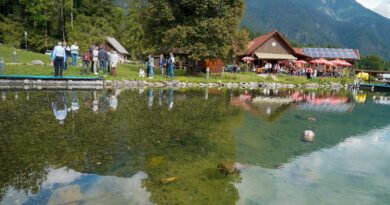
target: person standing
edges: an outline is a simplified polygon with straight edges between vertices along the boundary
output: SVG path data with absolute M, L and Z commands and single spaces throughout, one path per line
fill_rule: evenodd
M 160 56 L 159 63 L 159 67 L 161 75 L 164 76 L 164 67 L 165 61 L 164 56 L 162 53 Z
M 168 61 L 168 68 L 167 77 L 172 77 L 173 79 L 174 75 L 173 71 L 175 60 L 175 59 L 172 52 L 171 54 L 170 52 L 170 55 Z
M 154 76 L 154 58 L 152 54 L 150 56 L 149 54 L 148 62 L 148 66 L 149 78 L 153 78 Z
M 99 53 L 96 46 L 93 51 L 93 71 L 95 75 L 98 75 L 97 69 L 98 59 L 98 55 Z
M 91 56 L 89 52 L 85 52 L 83 55 L 82 59 L 82 63 L 81 74 L 82 75 L 84 74 L 89 75 L 89 68 L 90 70 L 89 64 L 91 60 Z
M 107 69 L 108 73 L 111 73 L 111 63 L 113 52 L 112 50 L 108 50 L 107 53 Z
M 112 53 L 111 60 L 110 64 L 111 63 L 112 76 L 116 76 L 116 70 L 119 59 L 119 57 L 117 53 L 118 52 L 114 50 Z
M 77 56 L 79 52 L 79 48 L 77 42 L 76 42 L 71 46 L 72 62 L 72 66 L 76 66 L 77 64 Z
M 67 46 L 66 42 L 63 42 L 63 48 L 64 46 L 66 57 L 65 55 L 64 62 L 64 70 L 67 70 L 68 66 L 68 61 L 69 57 L 71 54 L 71 50 L 69 46 Z
M 90 62 L 90 67 L 91 65 L 90 70 L 92 72 L 94 72 L 93 67 L 93 63 L 94 65 L 93 60 L 93 53 L 95 46 L 96 45 L 91 45 L 88 51 L 91 57 Z
M 66 55 L 65 53 L 65 49 L 62 47 L 62 43 L 60 42 L 58 42 L 57 46 L 53 49 L 52 56 L 52 60 L 54 65 L 54 69 L 55 77 L 62 77 L 62 72 L 64 65 L 64 59 Z
M 105 75 L 107 71 L 106 70 L 106 64 L 107 54 L 103 46 L 102 46 L 98 52 L 98 58 L 101 71 L 102 69 L 104 73 Z
M 307 79 L 311 79 L 311 76 L 313 71 L 311 67 L 308 67 L 306 70 L 306 75 Z

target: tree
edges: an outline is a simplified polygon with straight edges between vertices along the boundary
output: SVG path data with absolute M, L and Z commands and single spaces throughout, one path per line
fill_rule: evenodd
M 43 37 L 44 35 L 44 45 L 47 50 L 48 44 L 49 21 L 52 19 L 55 19 L 54 16 L 56 9 L 56 5 L 57 5 L 56 1 L 52 0 L 40 1 L 42 0 L 22 0 L 21 3 L 25 5 L 25 13 L 26 11 L 28 21 L 32 23 L 34 30 L 33 30 L 35 34 L 41 33 L 40 32 L 38 32 L 40 30 Z
M 176 49 L 190 54 L 190 58 L 197 60 L 202 59 L 227 57 L 232 49 L 233 40 L 238 31 L 239 22 L 243 12 L 244 4 L 244 0 L 211 0 L 207 1 L 201 0 L 184 1 L 172 0 L 150 0 L 147 10 L 148 18 L 147 17 L 146 31 L 152 44 L 158 46 L 157 50 L 169 50 Z
M 118 39 L 130 53 L 131 59 L 136 60 L 139 55 L 143 55 L 150 52 L 151 49 L 146 45 L 145 41 L 144 20 L 143 16 L 145 16 L 145 9 L 147 5 L 147 1 L 143 0 L 132 0 L 127 9 L 116 8 L 114 12 L 114 17 L 113 19 L 115 28 L 116 35 L 115 35 Z
M 376 55 L 367 55 L 361 59 L 359 63 L 359 67 L 360 69 L 373 70 L 385 70 L 385 66 L 387 63 L 380 57 Z

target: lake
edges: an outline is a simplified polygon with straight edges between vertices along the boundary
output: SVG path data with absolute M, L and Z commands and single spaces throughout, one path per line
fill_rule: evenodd
M 59 91 L 55 90 L 0 90 L 0 205 L 21 204 L 27 205 L 40 204 L 200 204 L 273 204 L 277 205 L 290 204 L 357 204 L 388 205 L 390 201 L 390 95 L 383 93 L 369 93 L 343 90 L 339 91 L 267 90 L 189 89 L 172 89 L 88 90 Z M 316 135 L 313 140 L 302 137 L 305 130 L 312 130 Z

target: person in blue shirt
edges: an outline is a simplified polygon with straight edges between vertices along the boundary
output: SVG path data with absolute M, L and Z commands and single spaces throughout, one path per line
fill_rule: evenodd
M 172 78 L 174 77 L 174 73 L 173 71 L 174 67 L 175 59 L 172 52 L 171 54 L 170 52 L 170 56 L 169 56 L 167 64 L 168 64 L 168 68 L 167 77 L 172 77 Z
M 152 54 L 150 56 L 149 54 L 148 61 L 148 74 L 149 74 L 148 78 L 153 78 L 154 76 L 154 58 Z
M 58 42 L 57 46 L 53 49 L 52 56 L 52 60 L 54 65 L 54 69 L 55 77 L 62 77 L 62 72 L 64 68 L 64 59 L 66 56 L 65 50 L 62 46 L 62 42 Z

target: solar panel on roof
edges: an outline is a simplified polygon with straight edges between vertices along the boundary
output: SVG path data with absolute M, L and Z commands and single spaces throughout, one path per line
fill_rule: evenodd
M 358 59 L 357 55 L 356 54 L 353 49 L 346 49 L 326 48 L 304 48 L 303 50 L 305 54 L 305 55 L 309 56 L 313 58 L 331 58 L 350 59 Z

